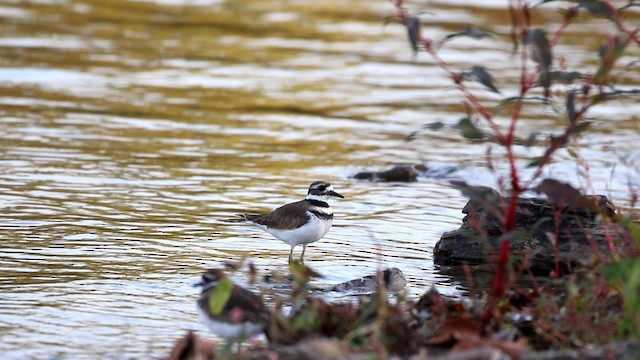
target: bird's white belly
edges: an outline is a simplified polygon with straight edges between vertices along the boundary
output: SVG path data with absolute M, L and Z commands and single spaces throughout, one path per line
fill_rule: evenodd
M 198 314 L 201 320 L 214 334 L 227 340 L 241 340 L 250 338 L 263 332 L 263 327 L 262 325 L 246 321 L 241 323 L 230 323 L 214 320 L 211 318 L 198 307 Z
M 327 220 L 323 220 L 308 212 L 310 216 L 310 221 L 304 225 L 296 229 L 290 230 L 271 229 L 263 228 L 263 229 L 279 239 L 291 245 L 306 244 L 314 242 L 320 239 L 328 232 L 332 225 L 332 219 Z

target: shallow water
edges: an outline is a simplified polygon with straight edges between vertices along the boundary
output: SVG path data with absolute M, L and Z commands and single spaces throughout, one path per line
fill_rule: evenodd
M 262 274 L 285 269 L 289 246 L 248 225 L 224 223 L 237 212 L 266 211 L 304 196 L 310 182 L 325 178 L 348 199 L 331 202 L 337 215 L 330 233 L 306 251 L 306 263 L 326 276 L 318 284 L 337 283 L 375 272 L 378 267 L 396 266 L 407 275 L 409 296 L 417 296 L 434 284 L 444 294 L 459 295 L 465 286 L 439 273 L 432 260 L 432 250 L 442 232 L 458 228 L 466 199 L 447 183 L 451 177 L 493 186 L 499 177 L 484 166 L 488 142 L 469 142 L 448 126 L 439 132 L 424 130 L 410 143 L 404 137 L 431 122 L 456 123 L 462 112 L 461 98 L 423 53 L 413 63 L 402 26 L 382 23 L 394 10 L 388 2 L 306 1 L 295 2 L 198 0 L 110 1 L 85 0 L 16 2 L 0 3 L 0 208 L 0 352 L 3 358 L 145 358 L 166 354 L 175 340 L 191 328 L 212 338 L 197 320 L 194 304 L 198 292 L 190 286 L 205 269 L 247 256 Z M 617 204 L 627 205 L 630 189 L 638 187 L 638 99 L 627 98 L 599 105 L 588 114 L 595 126 L 580 139 L 579 153 L 589 161 L 589 180 L 569 153 L 562 150 L 546 174 L 611 196 Z M 456 39 L 447 44 L 441 55 L 461 70 L 479 63 L 488 67 L 506 97 L 516 94 L 517 64 L 510 54 L 509 21 L 501 1 L 492 1 L 470 7 L 467 1 L 446 2 L 432 1 L 416 5 L 431 12 L 422 16 L 425 35 L 440 37 L 476 22 L 501 35 L 495 40 Z M 573 25 L 560 49 L 568 68 L 584 71 L 595 69 L 597 44 L 583 40 L 590 32 L 611 33 L 604 20 Z M 382 169 L 397 163 L 424 164 L 430 169 L 412 184 L 353 181 L 350 176 L 363 169 Z M 550 107 L 527 107 L 518 134 L 525 138 L 533 131 L 561 131 L 565 119 Z M 540 154 L 542 147 L 518 148 L 524 175 L 532 174 L 523 165 Z M 629 71 L 617 80 L 621 88 L 638 85 L 638 71 Z M 472 84 L 481 100 L 498 101 L 500 97 Z M 547 20 L 556 25 L 560 18 L 555 9 L 542 9 Z M 640 55 L 636 46 L 620 63 L 629 63 Z M 638 23 L 637 13 L 631 13 L 628 24 Z M 496 121 L 507 124 L 507 112 Z

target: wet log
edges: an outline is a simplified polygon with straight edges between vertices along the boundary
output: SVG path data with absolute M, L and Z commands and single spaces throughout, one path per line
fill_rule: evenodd
M 490 263 L 503 239 L 508 239 L 510 243 L 511 257 L 521 259 L 527 257 L 529 268 L 535 273 L 546 275 L 555 268 L 556 258 L 563 272 L 592 260 L 594 256 L 610 256 L 608 237 L 617 235 L 614 219 L 615 209 L 610 200 L 604 196 L 592 196 L 592 206 L 569 206 L 543 198 L 518 198 L 517 203 L 515 230 L 507 234 L 504 231 L 502 216 L 503 205 L 511 202 L 509 197 L 497 197 L 490 203 L 486 201 L 480 202 L 470 200 L 462 211 L 466 215 L 460 228 L 443 234 L 434 249 L 435 263 L 440 265 L 483 264 Z M 555 242 L 557 242 L 557 255 L 556 253 Z

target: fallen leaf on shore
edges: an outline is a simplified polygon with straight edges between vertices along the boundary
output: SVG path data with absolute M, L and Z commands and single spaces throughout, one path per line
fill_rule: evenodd
M 493 339 L 488 337 L 484 337 L 480 335 L 480 325 L 468 318 L 455 318 L 453 319 L 447 319 L 440 329 L 441 334 L 426 340 L 425 344 L 436 346 L 450 347 L 449 353 L 464 352 L 475 349 L 489 348 L 498 350 L 512 358 L 518 358 L 523 352 L 527 350 L 527 341 L 523 337 L 513 341 Z
M 468 341 L 471 339 L 477 340 L 479 338 L 480 328 L 475 322 L 467 318 L 455 318 L 451 319 L 446 319 L 444 324 L 440 327 L 440 334 L 425 341 L 426 345 L 445 346 L 452 346 L 461 341 Z
M 205 360 L 212 359 L 215 349 L 214 343 L 199 338 L 194 332 L 190 331 L 178 341 L 167 358 L 166 360 Z

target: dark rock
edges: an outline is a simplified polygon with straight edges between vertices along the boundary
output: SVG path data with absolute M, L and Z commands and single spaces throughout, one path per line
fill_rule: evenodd
M 373 180 L 375 177 L 376 172 L 366 171 L 362 171 L 364 172 L 359 172 L 354 175 L 353 178 L 359 180 Z
M 403 165 L 395 166 L 388 170 L 379 172 L 374 172 L 368 171 L 360 172 L 354 175 L 353 178 L 361 180 L 369 180 L 387 182 L 412 182 L 417 180 L 418 173 L 414 167 L 415 166 Z
M 590 197 L 597 206 L 593 207 L 567 207 L 546 199 L 536 198 L 519 198 L 517 202 L 517 213 L 515 230 L 509 234 L 511 257 L 522 259 L 529 254 L 529 267 L 534 273 L 547 274 L 554 269 L 556 258 L 553 240 L 557 233 L 558 249 L 558 258 L 562 271 L 566 271 L 589 260 L 594 256 L 610 254 L 606 236 L 616 236 L 615 224 L 610 221 L 604 225 L 597 214 L 612 218 L 615 213 L 614 208 L 609 199 L 603 196 Z M 469 201 L 463 210 L 466 215 L 460 228 L 454 231 L 444 233 L 436 245 L 434 251 L 435 262 L 442 265 L 481 264 L 491 261 L 505 235 L 503 231 L 501 204 L 509 204 L 510 198 L 497 197 L 492 201 L 486 201 L 492 197 L 485 197 L 483 201 Z M 600 210 L 594 212 L 594 207 Z

